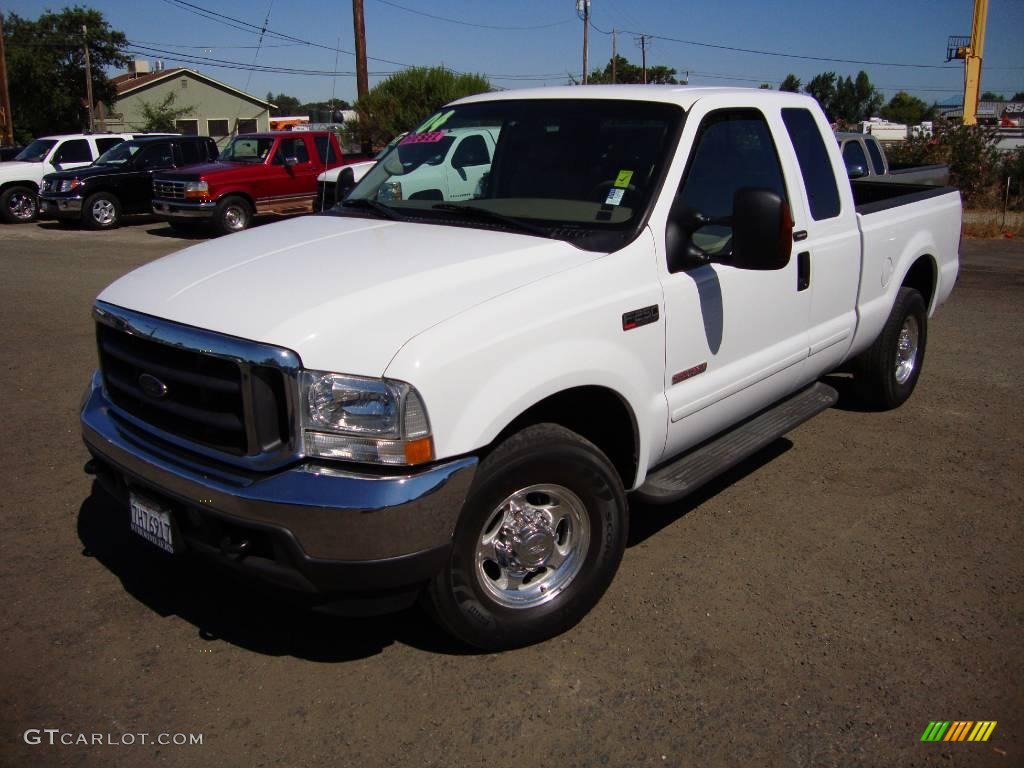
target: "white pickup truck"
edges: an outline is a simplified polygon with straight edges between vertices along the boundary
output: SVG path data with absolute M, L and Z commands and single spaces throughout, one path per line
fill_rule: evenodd
M 200 244 L 139 268 L 103 290 L 94 307 L 100 364 L 83 401 L 81 421 L 92 473 L 125 503 L 123 525 L 165 552 L 199 554 L 242 573 L 307 593 L 333 609 L 381 613 L 424 598 L 443 626 L 467 643 L 496 650 L 549 638 L 579 622 L 607 588 L 625 551 L 629 498 L 671 503 L 836 401 L 836 391 L 818 380 L 841 366 L 852 370 L 864 402 L 886 410 L 908 399 L 923 368 L 929 316 L 948 298 L 957 277 L 961 203 L 956 189 L 848 183 L 839 149 L 816 102 L 805 96 L 759 90 L 639 86 L 504 91 L 455 101 L 410 135 L 419 136 L 486 126 L 498 140 L 471 201 L 381 197 L 407 175 L 404 165 L 384 157 L 330 214 L 306 217 Z

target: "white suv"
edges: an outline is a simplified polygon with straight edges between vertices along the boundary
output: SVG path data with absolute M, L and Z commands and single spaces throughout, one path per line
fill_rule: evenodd
M 35 140 L 10 161 L 0 164 L 0 219 L 8 223 L 18 223 L 34 221 L 38 213 L 37 195 L 44 175 L 58 171 L 89 165 L 110 148 L 126 140 L 152 134 L 138 133 L 102 133 L 98 134 L 76 134 L 42 137 Z

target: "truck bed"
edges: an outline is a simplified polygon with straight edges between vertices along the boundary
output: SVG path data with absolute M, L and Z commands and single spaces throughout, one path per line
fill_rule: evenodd
M 952 187 L 926 184 L 894 183 L 873 178 L 869 180 L 852 180 L 851 184 L 856 210 L 859 214 L 868 214 L 951 193 L 958 191 Z

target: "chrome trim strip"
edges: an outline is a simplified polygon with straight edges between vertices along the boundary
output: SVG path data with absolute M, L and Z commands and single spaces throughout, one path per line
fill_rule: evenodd
M 302 458 L 301 424 L 298 415 L 299 375 L 302 365 L 298 354 L 286 348 L 265 344 L 168 321 L 97 300 L 93 310 L 94 320 L 125 333 L 180 349 L 228 360 L 240 366 L 247 444 L 251 447 L 254 443 L 252 403 L 250 389 L 252 367 L 257 366 L 277 368 L 284 377 L 285 402 L 289 439 L 278 451 L 239 456 L 213 449 L 161 430 L 138 419 L 110 402 L 110 408 L 117 416 L 135 427 L 177 447 L 202 455 L 219 462 L 254 471 L 277 468 Z

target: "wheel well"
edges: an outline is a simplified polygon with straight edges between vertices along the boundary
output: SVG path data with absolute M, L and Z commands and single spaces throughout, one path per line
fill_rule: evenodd
M 38 193 L 38 186 L 35 182 L 28 180 L 24 180 L 22 181 L 12 181 L 0 184 L 0 193 L 1 193 L 10 187 L 17 186 L 23 186 L 28 187 Z
M 218 204 L 230 197 L 239 197 L 246 201 L 250 207 L 252 213 L 256 213 L 256 205 L 254 200 L 248 193 L 240 191 L 233 191 L 222 194 L 217 201 Z
M 930 255 L 924 255 L 917 259 L 904 278 L 902 285 L 917 290 L 924 299 L 926 308 L 930 309 L 932 300 L 935 290 L 937 274 L 934 262 Z
M 628 405 L 618 394 L 607 388 L 595 386 L 585 386 L 562 391 L 540 401 L 518 416 L 501 432 L 492 445 L 496 445 L 506 438 L 530 425 L 540 423 L 555 423 L 575 432 L 596 445 L 608 458 L 616 469 L 625 488 L 631 488 L 636 477 L 638 458 L 638 434 L 634 416 Z

